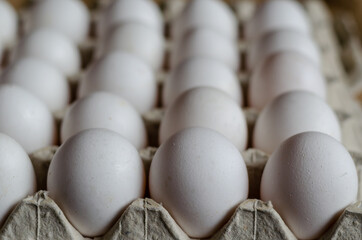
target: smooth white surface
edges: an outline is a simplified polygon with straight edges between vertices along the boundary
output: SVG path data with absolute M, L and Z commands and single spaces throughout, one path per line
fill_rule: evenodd
M 128 23 L 120 24 L 109 33 L 105 40 L 103 44 L 103 53 L 110 53 L 114 51 L 118 50 L 132 54 L 136 55 L 148 64 L 155 71 L 159 70 L 163 63 L 164 58 L 165 42 L 163 35 L 146 25 L 141 23 L 133 22 Z
M 204 86 L 209 87 L 213 87 L 223 91 L 236 101 L 238 104 L 243 105 L 243 99 L 241 87 L 236 73 L 234 72 L 224 64 L 216 60 L 205 58 L 192 58 L 185 61 L 172 70 L 164 83 L 162 92 L 163 106 L 166 107 L 170 105 L 176 98 L 184 92 L 192 88 Z
M 182 38 L 188 32 L 198 28 L 206 28 L 217 32 L 224 36 L 233 40 L 237 39 L 238 35 L 238 25 L 237 20 L 229 6 L 225 2 L 218 0 L 192 0 L 194 1 L 189 1 L 179 16 L 175 20 L 171 25 L 172 35 L 173 38 L 176 39 Z
M 32 9 L 29 23 L 31 32 L 35 29 L 46 28 L 51 28 L 60 32 L 64 34 L 71 39 L 74 43 L 79 44 L 85 41 L 88 35 L 90 22 L 90 15 L 86 6 L 83 1 L 79 0 L 44 0 L 40 1 L 37 1 L 33 9 Z
M 16 12 L 12 5 L 10 4 L 5 0 L 0 0 L 0 43 L 1 43 L 6 47 L 8 47 L 14 44 L 16 40 L 17 36 L 18 26 L 18 17 Z
M 308 58 L 296 52 L 288 51 L 284 51 L 273 55 L 267 58 L 266 60 L 256 67 L 251 76 L 249 84 L 248 95 L 249 100 L 248 105 L 259 110 L 260 110 L 275 98 L 280 95 L 286 92 L 296 90 L 303 90 L 311 92 L 319 96 L 324 99 L 326 98 L 326 85 L 324 77 L 318 67 Z
M 313 132 L 306 132 L 294 136 L 285 141 L 273 154 L 269 159 L 266 165 L 262 176 L 261 187 L 261 199 L 264 201 L 271 201 L 274 207 L 298 239 L 318 239 L 338 217 L 347 206 L 355 201 L 357 196 L 358 184 L 357 172 L 353 160 L 347 151 L 340 142 L 329 136 L 321 133 Z
M 154 1 L 150 0 L 114 0 L 102 13 L 102 17 L 98 23 L 97 30 L 100 37 L 105 36 L 109 30 L 116 26 L 116 25 L 128 22 L 136 22 L 147 25 L 159 33 L 163 35 L 163 17 L 161 11 L 158 6 Z
M 0 78 L 0 82 L 3 83 L 16 84 L 26 89 L 32 93 L 45 103 L 51 112 L 59 111 L 65 108 L 69 102 L 70 96 L 70 91 L 68 83 L 65 77 L 55 68 L 51 65 L 39 59 L 26 57 L 18 60 L 7 69 Z
M 297 31 L 283 30 L 285 31 L 278 31 L 268 34 L 264 37 L 250 43 L 248 51 L 248 67 L 250 71 L 256 66 L 263 61 L 268 57 L 276 53 L 286 51 L 294 51 L 299 53 L 307 57 L 312 61 L 318 66 L 320 66 L 320 53 L 318 48 L 316 44 L 310 36 Z
M 33 57 L 41 59 L 53 65 L 67 77 L 72 77 L 78 73 L 80 69 L 81 60 L 79 51 L 75 44 L 68 38 L 64 35 L 54 30 L 49 29 L 38 29 L 26 36 L 15 51 L 17 59 L 23 57 Z
M 191 127 L 204 127 L 212 129 L 222 134 L 240 150 L 245 150 L 247 143 L 247 128 L 245 116 L 240 106 L 231 98 L 225 93 L 214 88 L 206 87 L 197 87 L 189 90 L 180 95 L 166 111 L 161 122 L 159 136 L 160 143 L 165 142 L 170 136 L 183 129 Z
M 267 34 L 275 31 L 286 30 L 292 30 L 301 32 L 305 34 L 310 34 L 311 29 L 310 24 L 308 17 L 305 12 L 302 5 L 297 1 L 293 0 L 269 0 L 260 5 L 257 9 L 254 16 L 249 21 L 246 26 L 245 31 L 246 38 L 250 41 L 253 41 Z
M 158 149 L 152 161 L 150 169 L 149 186 L 152 199 L 162 204 L 166 208 L 181 227 L 190 237 L 197 238 L 202 238 L 209 237 L 222 227 L 231 216 L 237 205 L 247 198 L 248 194 L 248 175 L 244 161 L 240 153 L 237 148 L 223 136 L 216 132 L 205 128 L 189 128 L 178 133 L 173 136 Z
M 122 98 L 114 94 L 103 92 L 96 92 L 74 102 L 66 112 L 61 127 L 61 139 L 64 143 L 67 139 L 83 130 L 91 128 L 105 128 L 117 132 L 133 144 L 137 149 L 141 149 L 147 145 L 147 133 L 142 119 L 139 113 L 134 109 L 132 105 Z
M 90 129 L 82 132 L 71 138 L 59 148 L 50 164 L 47 181 L 47 188 L 49 192 L 49 196 L 58 204 L 74 227 L 80 231 L 84 236 L 93 237 L 102 235 L 113 226 L 127 206 L 136 199 L 144 197 L 145 187 L 145 176 L 143 164 L 136 148 L 124 138 L 115 132 L 103 129 Z
M 96 61 L 91 65 L 82 79 L 79 85 L 78 92 L 78 97 L 83 97 L 96 91 L 105 91 L 113 93 L 128 100 L 140 113 L 144 113 L 151 109 L 155 106 L 157 99 L 157 85 L 154 74 L 150 67 L 138 58 L 130 54 L 117 51 L 107 55 Z
M 340 141 L 341 139 L 341 131 L 337 117 L 333 111 L 325 101 L 317 96 L 311 93 L 303 91 L 292 91 L 287 93 L 283 94 L 276 98 L 263 109 L 259 115 L 256 122 L 253 133 L 253 147 L 270 154 L 286 139 L 298 133 L 309 131 L 318 131 L 329 135 Z
M 55 128 L 55 123 L 51 113 L 43 102 L 26 90 L 18 86 L 14 85 L 2 84 L 0 87 L 0 132 L 8 135 L 13 138 L 25 149 L 27 153 L 31 153 L 44 147 L 55 144 L 55 137 L 56 133 Z
M 225 64 L 235 71 L 239 68 L 239 56 L 238 47 L 236 41 L 231 40 L 214 31 L 203 28 L 190 32 L 180 41 L 174 46 L 171 57 L 171 64 L 173 68 L 182 62 L 188 59 L 195 57 L 203 57 L 217 60 Z
M 0 227 L 1 227 L 10 213 L 16 205 L 24 198 L 35 193 L 36 189 L 36 178 L 32 164 L 27 154 L 24 150 L 15 140 L 4 134 L 0 133 L 0 208 Z

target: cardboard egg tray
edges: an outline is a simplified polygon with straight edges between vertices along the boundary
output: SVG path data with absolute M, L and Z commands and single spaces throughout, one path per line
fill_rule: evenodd
M 322 69 L 327 80 L 328 92 L 327 102 L 335 111 L 339 119 L 342 130 L 342 142 L 350 152 L 357 167 L 359 182 L 358 202 L 348 206 L 338 220 L 320 239 L 362 239 L 362 114 L 360 105 L 352 98 L 346 84 L 347 78 L 339 53 L 339 45 L 332 24 L 332 19 L 326 6 L 320 0 L 309 0 L 303 2 L 314 28 L 313 34 L 322 54 Z M 0 230 L 0 239 L 8 240 L 13 239 L 21 240 L 30 239 L 42 240 L 47 239 L 72 239 L 77 240 L 90 239 L 83 236 L 72 226 L 56 203 L 50 198 L 45 190 L 46 184 L 47 172 L 51 159 L 59 146 L 50 146 L 30 154 L 37 178 L 38 189 L 37 193 L 22 200 L 8 217 L 5 223 Z M 210 239 L 214 240 L 239 239 L 270 239 L 291 240 L 296 238 L 283 221 L 279 214 L 274 210 L 271 203 L 258 200 L 261 177 L 268 155 L 259 150 L 250 148 L 242 152 L 247 167 L 249 176 L 249 198 L 239 205 L 227 223 Z M 146 198 L 136 200 L 124 211 L 115 225 L 103 236 L 94 238 L 96 240 L 137 239 L 190 239 L 178 225 L 165 208 L 151 199 Z M 149 147 L 141 150 L 140 155 L 144 163 L 147 174 L 158 145 L 158 129 L 164 112 L 163 108 L 155 108 L 143 116 L 149 136 Z M 240 22 L 240 29 L 252 15 L 255 5 L 254 1 L 246 0 L 229 1 Z M 158 1 L 165 15 L 166 25 L 181 8 L 185 0 Z M 250 108 L 243 108 L 248 123 L 249 139 L 252 135 L 253 128 L 259 112 Z M 94 50 L 94 36 L 90 36 L 88 52 L 84 59 L 85 67 L 91 60 L 91 54 Z M 161 92 L 163 82 L 168 73 L 167 63 L 168 47 L 165 68 L 157 74 Z M 243 88 L 245 97 L 248 81 L 248 75 L 241 67 L 240 76 L 240 83 Z M 93 10 L 93 20 L 97 19 L 98 10 L 106 1 L 92 2 L 92 6 L 99 6 Z M 240 39 L 240 56 L 244 59 L 247 45 L 244 41 Z M 75 90 L 77 83 L 76 78 L 69 82 Z M 60 124 L 63 115 L 61 112 L 55 116 Z

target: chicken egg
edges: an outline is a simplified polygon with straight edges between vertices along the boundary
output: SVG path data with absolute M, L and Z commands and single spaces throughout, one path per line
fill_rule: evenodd
M 249 84 L 248 94 L 249 106 L 260 110 L 275 98 L 283 93 L 294 90 L 305 90 L 314 93 L 324 99 L 326 98 L 326 85 L 324 77 L 318 67 L 307 57 L 296 52 L 288 51 L 280 52 L 272 55 L 256 67 L 251 76 Z
M 282 143 L 271 156 L 267 162 L 262 176 L 261 185 L 261 199 L 264 201 L 271 201 L 274 207 L 298 239 L 317 239 L 327 230 L 330 225 L 334 223 L 345 208 L 356 200 L 358 187 L 357 171 L 352 158 L 342 144 L 331 136 L 318 132 L 305 132 L 293 136 Z
M 136 148 L 122 136 L 112 131 L 101 129 L 90 129 L 81 132 L 68 140 L 58 149 L 50 164 L 47 181 L 47 188 L 50 196 L 59 206 L 63 211 L 65 215 L 77 230 L 85 236 L 90 237 L 100 236 L 110 229 L 130 203 L 135 200 L 144 196 L 145 190 L 145 174 L 143 164 Z
M 209 237 L 222 227 L 231 216 L 238 204 L 247 198 L 248 194 L 248 175 L 244 161 L 238 149 L 222 135 L 210 129 L 202 128 L 188 128 L 177 133 L 160 146 L 155 155 L 150 167 L 149 186 L 151 197 L 156 201 L 162 204 L 170 213 L 183 230 L 192 238 L 202 238 Z
M 288 51 L 294 51 L 299 53 L 307 57 L 312 61 L 318 66 L 320 66 L 320 54 L 316 44 L 310 36 L 297 31 L 292 31 L 287 30 L 283 31 L 278 31 L 268 34 L 264 37 L 259 39 L 255 43 L 251 43 L 249 47 L 247 58 L 248 62 L 248 68 L 251 70 L 259 63 L 261 62 L 269 56 L 279 52 Z
M 64 143 L 67 139 L 83 130 L 91 128 L 105 128 L 117 132 L 129 141 L 138 149 L 145 147 L 147 143 L 147 136 L 145 127 L 142 119 L 139 113 L 134 108 L 134 107 L 121 97 L 107 92 L 96 92 L 74 102 L 66 112 L 61 127 L 61 139 Z
M 262 110 L 258 117 L 254 128 L 253 137 L 253 147 L 270 154 L 286 139 L 298 133 L 309 131 L 315 131 L 322 132 L 331 136 L 340 141 L 341 139 L 341 131 L 337 117 L 333 111 L 324 100 L 312 93 L 304 91 L 291 91 L 277 97 Z
M 0 79 L 2 83 L 16 84 L 28 90 L 45 103 L 51 112 L 56 112 L 64 109 L 67 105 L 70 98 L 70 91 L 68 83 L 65 77 L 55 68 L 51 65 L 39 59 L 28 57 L 20 59 L 11 65 L 3 74 Z
M 67 77 L 74 77 L 79 71 L 81 62 L 80 58 L 80 54 L 75 44 L 68 38 L 64 35 L 54 30 L 48 29 L 38 29 L 29 34 L 20 44 L 16 50 L 15 53 L 16 58 L 27 57 L 25 56 L 38 58 L 48 62 L 54 66 Z
M 172 29 L 172 37 L 175 39 L 179 39 L 190 31 L 199 28 L 207 28 L 218 32 L 225 37 L 229 38 L 233 40 L 237 39 L 238 35 L 238 27 L 237 20 L 228 5 L 222 1 L 218 0 L 195 0 L 193 1 L 189 1 L 179 16 L 175 20 L 171 25 Z
M 8 47 L 14 44 L 15 40 L 16 42 L 18 27 L 18 17 L 16 12 L 12 5 L 5 0 L 0 0 L 0 43 L 2 42 L 5 47 Z
M 30 31 L 41 28 L 51 28 L 60 32 L 64 34 L 71 39 L 74 43 L 79 44 L 85 41 L 88 35 L 90 22 L 90 15 L 86 6 L 83 1 L 77 0 L 61 0 L 63 1 L 55 0 L 37 1 L 35 5 L 32 10 L 29 23 L 30 23 Z
M 240 106 L 230 97 L 225 93 L 214 88 L 206 87 L 198 87 L 189 90 L 180 95 L 166 110 L 165 114 L 162 119 L 160 127 L 160 143 L 165 142 L 170 136 L 183 129 L 191 127 L 204 127 L 212 129 L 222 134 L 240 150 L 244 150 L 246 148 L 247 140 L 247 128 L 245 116 Z
M 3 225 L 6 219 L 15 206 L 24 198 L 35 193 L 36 189 L 36 176 L 31 162 L 27 154 L 21 146 L 12 138 L 0 132 L 0 206 L 0 227 Z
M 245 30 L 245 35 L 248 40 L 255 40 L 267 34 L 275 31 L 286 30 L 293 30 L 301 32 L 305 34 L 310 34 L 311 29 L 309 20 L 302 6 L 298 1 L 292 0 L 270 0 L 266 1 L 257 7 L 255 14 L 247 24 Z
M 110 32 L 109 36 L 105 40 L 103 44 L 103 53 L 109 53 L 118 50 L 136 55 L 148 64 L 155 71 L 159 70 L 163 64 L 164 56 L 165 41 L 163 35 L 146 25 L 135 22 L 130 22 L 128 23 L 120 24 Z
M 147 112 L 155 106 L 157 99 L 157 83 L 152 69 L 145 63 L 142 60 L 131 54 L 116 51 L 106 55 L 92 64 L 82 79 L 78 89 L 78 97 L 80 98 L 96 91 L 104 91 L 113 93 L 127 100 L 141 113 Z
M 102 17 L 98 25 L 98 33 L 100 37 L 105 36 L 109 30 L 119 24 L 127 22 L 136 22 L 147 25 L 159 33 L 163 35 L 163 17 L 161 12 L 159 8 L 155 2 L 151 0 L 114 0 L 105 10 L 102 14 Z
M 205 58 L 200 58 L 196 57 L 185 61 L 172 70 L 164 83 L 162 99 L 163 101 L 163 106 L 167 107 L 181 94 L 190 89 L 203 86 L 216 88 L 225 92 L 239 104 L 243 105 L 243 97 L 240 84 L 236 73 L 224 64 L 216 60 Z
M 180 41 L 176 43 L 178 43 L 174 48 L 171 57 L 171 65 L 173 68 L 182 62 L 193 57 L 203 57 L 217 60 L 225 64 L 235 71 L 239 68 L 239 56 L 238 47 L 236 41 L 231 40 L 225 37 L 218 33 L 208 29 L 197 29 L 190 32 Z
M 26 90 L 16 85 L 2 84 L 0 86 L 0 131 L 14 139 L 25 149 L 27 153 L 31 153 L 44 147 L 54 144 L 56 136 L 55 122 L 51 113 L 43 102 Z

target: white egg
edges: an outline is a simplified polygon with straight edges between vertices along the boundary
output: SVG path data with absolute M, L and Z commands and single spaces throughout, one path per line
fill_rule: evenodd
M 91 128 L 105 128 L 117 132 L 133 144 L 137 149 L 141 149 L 147 145 L 147 136 L 145 127 L 142 119 L 139 113 L 134 109 L 132 105 L 122 98 L 114 94 L 103 92 L 96 92 L 74 102 L 66 112 L 61 127 L 61 139 L 64 143 L 67 139 L 83 130 Z
M 110 229 L 117 220 L 128 205 L 133 201 L 144 196 L 145 190 L 145 176 L 143 164 L 136 148 L 124 138 L 115 132 L 103 129 L 91 129 L 82 132 L 71 138 L 62 145 L 57 151 L 51 162 L 48 173 L 47 184 L 49 195 L 59 206 L 69 220 L 77 230 L 85 236 L 90 237 L 100 236 Z
M 79 44 L 85 41 L 88 35 L 90 22 L 90 15 L 86 6 L 83 1 L 77 0 L 44 0 L 40 1 L 37 1 L 35 5 L 32 10 L 29 23 L 30 27 L 30 31 L 41 28 L 51 28 L 55 30 L 59 31 L 64 34 L 71 39 L 74 43 Z
M 189 90 L 180 95 L 171 105 L 166 111 L 160 126 L 160 143 L 165 142 L 170 136 L 183 129 L 191 127 L 204 127 L 212 129 L 222 134 L 240 150 L 245 150 L 247 143 L 247 127 L 245 117 L 241 108 L 236 102 L 225 93 L 214 88 L 206 87 L 198 87 Z
M 41 59 L 53 65 L 67 77 L 72 77 L 78 73 L 80 69 L 81 60 L 80 59 L 80 54 L 75 44 L 68 38 L 64 35 L 54 30 L 48 29 L 38 29 L 28 35 L 20 44 L 16 50 L 15 56 L 18 58 L 27 56 Z
M 1 77 L 1 83 L 17 84 L 31 92 L 46 104 L 51 112 L 54 112 L 62 110 L 66 107 L 69 102 L 70 96 L 70 91 L 68 83 L 65 77 L 55 68 L 51 65 L 41 60 L 34 58 L 25 57 L 20 59 L 13 64 L 5 71 Z
M 316 239 L 327 230 L 330 225 L 334 223 L 345 208 L 356 200 L 358 187 L 358 181 L 356 168 L 352 159 L 348 152 L 341 143 L 328 135 L 317 132 L 305 132 L 293 136 L 285 141 L 280 146 L 272 155 L 266 165 L 262 176 L 261 185 L 261 199 L 264 201 L 271 201 L 274 207 L 298 239 Z
M 1 227 L 10 213 L 17 204 L 24 198 L 35 193 L 36 189 L 36 178 L 32 164 L 27 154 L 21 146 L 12 138 L 4 134 L 0 133 L 0 208 L 0 227 Z
M 135 22 L 131 22 L 118 25 L 113 29 L 105 40 L 103 44 L 103 52 L 108 53 L 118 50 L 136 55 L 148 64 L 155 71 L 159 70 L 163 63 L 164 58 L 165 42 L 163 35 L 146 25 Z
M 310 34 L 311 29 L 309 20 L 302 6 L 298 1 L 292 0 L 269 0 L 258 6 L 257 10 L 251 20 L 247 23 L 245 31 L 246 38 L 249 40 L 254 40 L 259 38 L 267 34 L 275 31 L 286 30 L 292 30 L 301 32 L 305 34 Z
M 329 135 L 340 141 L 341 139 L 341 131 L 337 117 L 333 111 L 325 101 L 319 97 L 311 93 L 304 91 L 291 91 L 277 97 L 262 110 L 258 117 L 254 128 L 253 137 L 253 147 L 268 153 L 272 153 L 283 141 L 292 136 L 299 133 L 309 131 L 318 131 Z
M 318 66 L 320 66 L 320 55 L 319 50 L 316 44 L 310 36 L 302 33 L 301 32 L 285 30 L 286 31 L 278 31 L 268 34 L 264 37 L 257 40 L 249 45 L 248 54 L 248 68 L 251 70 L 261 62 L 271 55 L 279 52 L 288 51 L 294 51 L 299 53 L 307 57 L 312 61 Z
M 217 60 L 225 64 L 235 71 L 239 68 L 239 56 L 238 47 L 236 41 L 231 40 L 225 37 L 218 33 L 208 29 L 198 29 L 187 34 L 181 41 L 180 40 L 174 48 L 171 57 L 171 64 L 173 68 L 182 62 L 193 57 L 203 57 Z
M 252 74 L 250 79 L 248 92 L 249 106 L 260 110 L 275 98 L 285 92 L 296 90 L 303 90 L 311 92 L 319 96 L 324 99 L 326 98 L 326 85 L 324 77 L 318 67 L 307 57 L 296 52 L 289 51 L 285 51 L 270 56 L 264 61 L 256 67 Z
M 114 0 L 102 13 L 102 17 L 99 22 L 98 27 L 98 33 L 101 37 L 105 35 L 111 29 L 117 25 L 122 23 L 129 22 L 136 22 L 147 25 L 159 33 L 163 35 L 163 17 L 161 11 L 158 6 L 154 1 L 150 0 Z
M 5 0 L 0 0 L 0 40 L 4 45 L 6 47 L 13 45 L 16 40 L 17 36 L 18 26 L 18 17 L 16 12 L 12 5 Z
M 19 143 L 20 143 L 27 153 L 30 153 L 47 146 L 54 144 L 56 135 L 54 118 L 51 113 L 43 102 L 26 90 L 18 86 L 14 85 L 2 84 L 0 87 L 0 132 L 8 135 L 13 138 Z
M 126 53 L 116 51 L 107 55 L 96 61 L 92 64 L 81 81 L 78 90 L 78 97 L 82 97 L 87 95 L 96 91 L 105 91 L 113 93 L 122 97 L 129 101 L 140 113 L 145 113 L 155 106 L 157 99 L 157 83 L 153 72 L 150 67 L 141 60 L 133 55 Z
M 239 104 L 243 105 L 243 98 L 240 83 L 236 74 L 228 67 L 224 64 L 216 60 L 205 58 L 192 58 L 180 64 L 174 69 L 171 72 L 164 83 L 163 90 L 163 105 L 166 107 L 170 105 L 179 95 L 190 89 L 203 86 L 216 88 L 225 92 Z
M 244 161 L 240 153 L 236 147 L 224 137 L 218 133 L 209 129 L 203 128 L 188 128 L 174 135 L 157 150 L 150 167 L 149 186 L 151 197 L 156 201 L 161 203 L 170 213 L 183 230 L 192 238 L 202 238 L 209 237 L 222 227 L 231 216 L 237 205 L 247 198 L 248 194 L 248 175 Z
M 229 38 L 233 40 L 237 39 L 238 35 L 238 25 L 237 20 L 234 15 L 230 8 L 227 4 L 222 1 L 218 0 L 195 0 L 193 1 L 189 1 L 181 13 L 179 17 L 175 19 L 171 26 L 172 28 L 172 36 L 175 40 L 181 38 L 190 31 L 199 28 L 205 28 L 210 29 L 219 33 L 225 37 Z

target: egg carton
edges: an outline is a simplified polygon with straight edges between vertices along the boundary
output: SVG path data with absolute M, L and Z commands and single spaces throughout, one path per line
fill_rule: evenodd
M 303 2 L 314 28 L 314 35 L 322 53 L 323 72 L 326 77 L 328 85 L 328 102 L 338 115 L 342 129 L 342 141 L 353 157 L 357 166 L 359 181 L 358 202 L 347 207 L 339 219 L 324 235 L 321 239 L 362 239 L 362 234 L 360 230 L 362 226 L 362 182 L 362 130 L 361 111 L 358 105 L 351 97 L 345 83 L 346 75 L 339 54 L 339 45 L 333 30 L 332 20 L 324 4 L 317 0 L 311 0 Z M 51 160 L 58 146 L 51 146 L 30 154 L 36 173 L 39 190 L 36 194 L 21 201 L 13 211 L 0 231 L 0 239 L 86 239 L 68 221 L 61 210 L 45 191 L 39 189 L 46 189 L 47 171 Z M 175 222 L 166 209 L 151 199 L 146 198 L 136 200 L 127 208 L 118 221 L 104 236 L 96 239 L 190 239 Z M 270 202 L 266 203 L 256 199 L 248 199 L 239 205 L 227 224 L 210 239 L 296 239 L 278 214 L 273 208 Z M 249 149 L 242 153 L 247 166 L 249 177 L 249 198 L 259 198 L 259 189 L 261 177 L 268 156 L 259 150 Z M 150 146 L 158 146 L 158 131 L 164 110 L 160 108 L 155 108 L 143 116 L 148 132 Z M 250 17 L 255 7 L 255 2 L 248 0 L 235 0 L 230 2 L 242 26 Z M 162 6 L 167 24 L 182 7 L 186 0 L 171 0 L 169 1 L 158 1 Z M 154 154 L 157 148 L 149 147 L 140 151 L 147 173 Z M 257 110 L 245 108 L 244 112 L 248 121 L 249 138 L 258 115 Z M 247 90 L 248 74 L 243 68 L 240 74 L 240 82 L 244 90 Z M 168 73 L 166 58 L 165 69 L 158 74 L 158 79 L 161 91 L 163 82 Z M 248 45 L 241 39 L 240 46 L 241 55 L 244 56 Z M 64 112 L 59 112 L 56 116 L 59 125 Z M 77 78 L 71 82 L 74 90 L 77 85 Z M 90 48 L 94 52 L 94 45 Z M 93 18 L 97 18 L 96 12 Z

